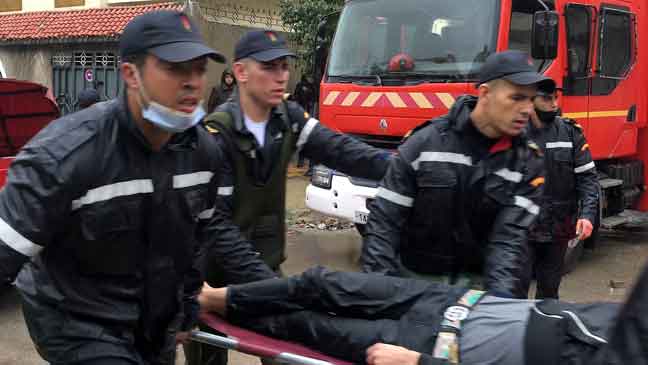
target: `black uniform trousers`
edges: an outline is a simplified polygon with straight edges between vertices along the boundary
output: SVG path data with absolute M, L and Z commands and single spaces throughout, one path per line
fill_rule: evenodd
M 230 287 L 228 294 L 227 318 L 232 322 L 276 338 L 300 342 L 308 346 L 334 356 L 365 364 L 365 349 L 378 342 L 394 344 L 422 353 L 420 364 L 438 363 L 429 356 L 433 348 L 439 323 L 444 309 L 464 292 L 442 285 L 417 280 L 358 273 L 330 272 L 322 268 L 314 268 L 299 276 L 286 279 L 272 279 Z M 561 348 L 545 347 L 546 351 L 557 351 L 558 364 L 577 365 L 587 364 L 596 365 L 648 365 L 648 268 L 647 264 L 627 300 L 622 306 L 614 303 L 575 304 L 563 303 L 571 315 L 560 314 L 566 318 L 581 318 L 571 324 L 565 323 L 560 331 L 552 334 L 563 337 Z M 536 356 L 528 353 L 526 364 L 538 364 Z M 587 328 L 603 337 L 604 341 L 591 341 L 594 336 Z M 552 300 L 543 303 L 562 303 Z
M 535 272 L 536 284 L 536 299 L 559 299 L 559 289 L 562 277 L 564 257 L 566 252 L 569 238 L 555 238 L 553 242 L 529 241 L 529 263 L 533 263 L 529 266 L 530 272 L 525 276 L 527 292 L 530 285 L 531 278 Z
M 299 342 L 328 354 L 360 364 L 365 364 L 367 348 L 378 342 L 396 344 L 423 353 L 430 353 L 434 345 L 441 315 L 447 306 L 447 302 L 455 302 L 465 289 L 449 289 L 445 286 L 424 281 L 361 273 L 332 272 L 318 266 L 290 279 L 273 279 L 229 287 L 227 317 L 229 321 L 275 338 Z

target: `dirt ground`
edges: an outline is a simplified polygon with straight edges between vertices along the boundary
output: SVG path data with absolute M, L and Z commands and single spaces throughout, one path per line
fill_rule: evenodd
M 648 257 L 648 230 L 639 229 L 634 231 L 606 232 L 602 236 L 598 247 L 592 252 L 587 252 L 576 269 L 565 277 L 561 289 L 562 299 L 580 302 L 604 300 L 609 301 L 621 301 L 633 284 L 633 279 Z M 293 222 L 302 222 L 297 226 L 292 226 L 288 231 L 288 259 L 282 267 L 287 274 L 300 272 L 309 267 L 318 264 L 344 270 L 357 270 L 360 251 L 360 237 L 353 229 L 331 230 L 326 229 L 302 228 L 304 222 L 314 222 L 318 224 L 326 219 L 322 217 L 312 216 L 304 214 L 304 190 L 308 180 L 296 172 L 288 181 L 288 191 L 287 206 L 290 216 L 294 217 Z M 35 351 L 27 333 L 22 316 L 17 293 L 13 289 L 0 293 L 0 322 L 2 326 L 0 333 L 0 365 L 18 364 L 25 365 L 44 364 Z M 236 353 L 230 353 L 230 364 L 235 365 L 259 364 L 257 359 Z M 176 363 L 179 365 L 184 363 L 181 352 Z

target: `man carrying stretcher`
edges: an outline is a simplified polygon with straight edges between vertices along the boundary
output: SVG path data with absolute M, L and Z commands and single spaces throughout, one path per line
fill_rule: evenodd
M 500 365 L 607 364 L 648 364 L 648 266 L 646 266 L 626 304 L 605 303 L 575 304 L 553 300 L 540 301 L 500 298 L 486 293 L 417 280 L 358 273 L 335 272 L 321 267 L 312 268 L 300 275 L 282 279 L 273 279 L 222 288 L 204 287 L 199 299 L 203 310 L 219 313 L 231 322 L 276 338 L 299 342 L 333 356 L 371 365 L 387 365 L 496 364 Z

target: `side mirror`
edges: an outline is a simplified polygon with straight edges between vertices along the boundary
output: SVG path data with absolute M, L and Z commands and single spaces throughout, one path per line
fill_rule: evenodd
M 557 58 L 559 26 L 559 16 L 557 12 L 553 11 L 539 11 L 534 13 L 533 19 L 531 41 L 532 39 L 531 50 L 531 54 L 534 59 L 553 59 Z

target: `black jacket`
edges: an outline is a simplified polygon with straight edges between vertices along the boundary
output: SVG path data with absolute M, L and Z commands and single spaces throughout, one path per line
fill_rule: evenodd
M 465 96 L 457 100 L 448 115 L 435 119 L 417 130 L 399 149 L 399 155 L 394 158 L 371 206 L 366 236 L 363 244 L 362 261 L 364 271 L 401 275 L 401 265 L 414 272 L 437 275 L 467 272 L 483 273 L 485 287 L 500 296 L 525 297 L 520 280 L 527 259 L 526 250 L 527 230 L 538 214 L 543 172 L 542 158 L 538 147 L 523 135 L 515 138 L 503 138 L 496 142 L 488 139 L 475 128 L 469 118 L 476 101 L 475 97 Z
M 570 239 L 575 236 L 574 221 L 580 203 L 580 218 L 587 219 L 594 224 L 598 213 L 599 188 L 596 170 L 587 142 L 580 126 L 570 119 L 558 117 L 541 128 L 536 128 L 533 124 L 529 124 L 529 135 L 540 147 L 544 151 L 546 174 L 546 179 L 539 218 L 531 230 L 530 240 L 551 242 L 556 238 Z
M 220 85 L 213 87 L 211 91 L 208 99 L 207 108 L 208 113 L 212 112 L 220 105 L 224 103 L 229 100 L 233 93 L 236 88 L 236 81 L 232 72 L 230 69 L 227 69 L 222 72 Z M 231 85 L 226 85 L 225 78 L 227 75 L 231 76 L 234 81 Z
M 0 277 L 7 281 L 13 280 L 20 268 L 25 264 L 16 282 L 30 306 L 30 312 L 39 314 L 25 317 L 31 328 L 57 330 L 54 322 L 76 318 L 88 326 L 77 337 L 101 336 L 105 327 L 117 328 L 121 332 L 149 339 L 152 354 L 175 349 L 174 331 L 189 329 L 195 321 L 198 307 L 196 296 L 202 285 L 198 264 L 202 246 L 211 242 L 217 252 L 223 255 L 226 270 L 261 271 L 265 267 L 249 250 L 227 247 L 228 242 L 216 242 L 214 232 L 220 229 L 217 218 L 212 219 L 220 163 L 223 159 L 212 137 L 200 126 L 174 136 L 160 152 L 154 152 L 131 118 L 125 102 L 121 99 L 97 104 L 89 108 L 54 121 L 34 137 L 20 152 L 11 166 L 6 184 L 0 193 Z M 43 341 L 58 335 L 45 330 L 31 335 L 46 355 L 57 356 Z
M 389 152 L 369 146 L 346 135 L 334 132 L 324 126 L 314 119 L 295 102 L 285 102 L 287 116 L 282 115 L 278 108 L 273 109 L 266 130 L 265 145 L 260 147 L 255 138 L 245 127 L 242 112 L 236 97 L 234 99 L 220 106 L 216 111 L 229 113 L 232 118 L 235 132 L 248 137 L 253 145 L 255 158 L 249 169 L 248 176 L 261 186 L 273 170 L 279 167 L 285 128 L 290 128 L 297 138 L 294 150 L 301 150 L 305 156 L 327 166 L 354 176 L 378 180 L 384 175 L 391 157 Z M 222 165 L 215 216 L 219 223 L 215 238 L 220 242 L 227 242 L 228 247 L 236 247 L 239 242 L 249 243 L 232 219 L 235 208 L 234 204 L 237 185 L 234 160 L 231 148 L 222 133 L 215 133 L 214 139 L 219 151 L 218 155 L 225 156 Z M 240 283 L 239 278 L 224 277 L 226 283 Z M 264 278 L 250 275 L 245 282 Z

